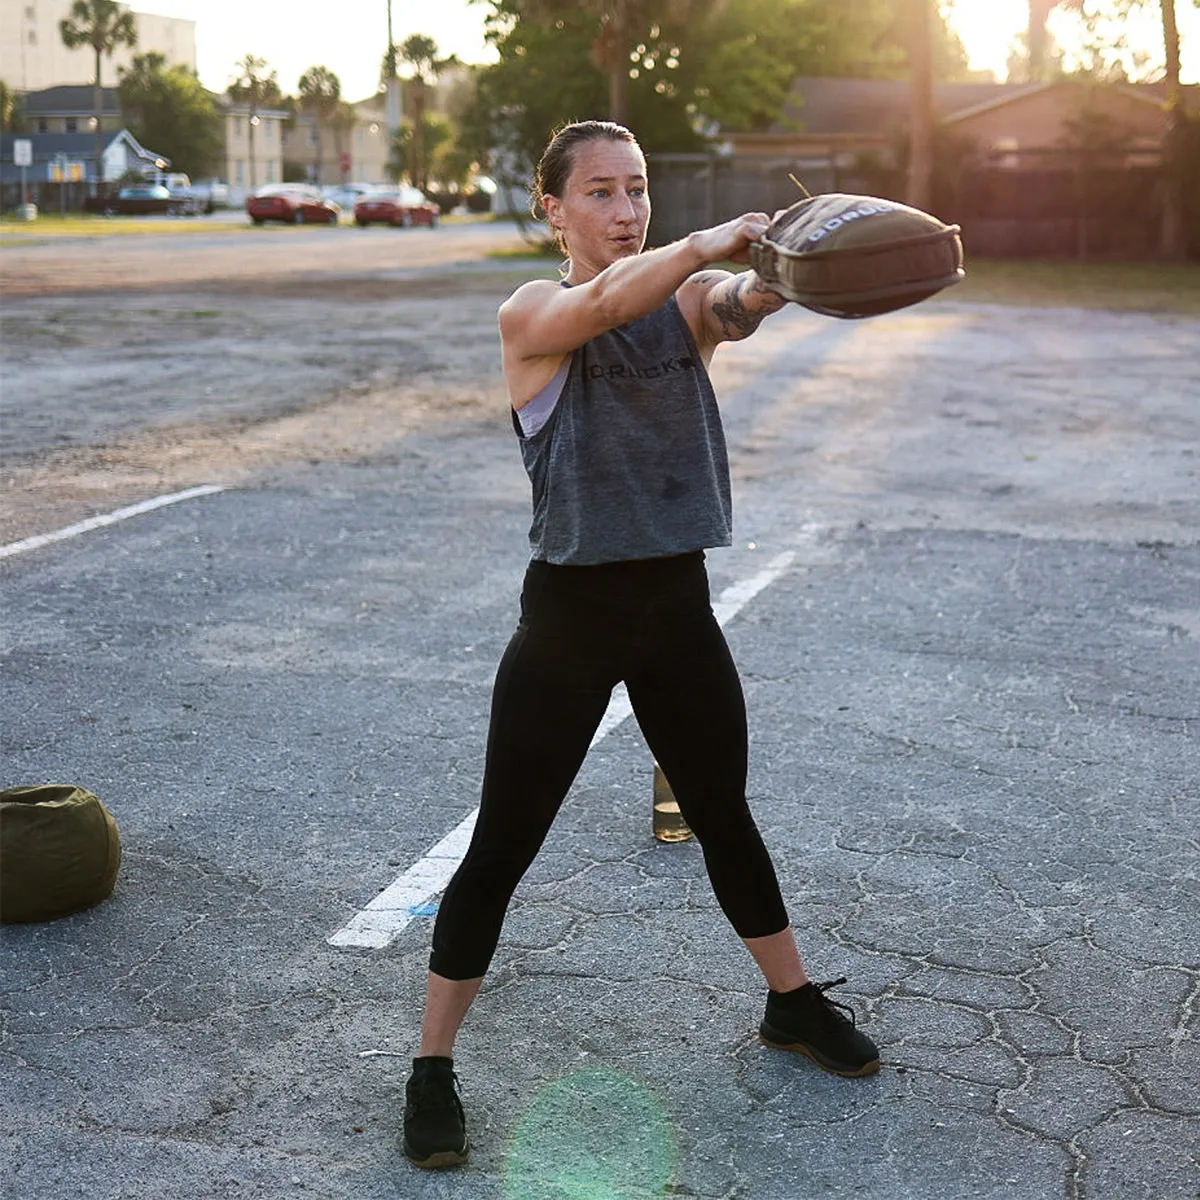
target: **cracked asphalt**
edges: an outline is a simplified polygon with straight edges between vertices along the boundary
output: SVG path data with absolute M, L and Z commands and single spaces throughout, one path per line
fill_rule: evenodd
M 845 1081 L 756 1042 L 763 988 L 711 896 L 696 844 L 657 845 L 650 836 L 651 760 L 632 721 L 597 746 L 511 911 L 500 950 L 456 1053 L 474 1146 L 467 1168 L 435 1176 L 410 1169 L 396 1146 L 404 1077 L 418 1029 L 431 918 L 420 917 L 385 951 L 334 950 L 324 940 L 475 806 L 491 675 L 512 626 L 524 556 L 529 494 L 502 405 L 405 408 L 414 383 L 393 369 L 370 444 L 254 461 L 226 490 L 3 561 L 1 786 L 59 779 L 95 789 L 120 821 L 125 860 L 114 897 L 88 913 L 43 926 L 5 926 L 0 951 L 0 1177 L 13 1200 L 220 1198 L 595 1200 L 650 1196 L 761 1200 L 815 1197 L 1195 1200 L 1200 1194 L 1200 821 L 1200 372 L 1194 359 L 1200 323 L 1127 314 L 973 306 L 946 298 L 883 319 L 844 325 L 790 309 L 717 362 L 735 473 L 737 545 L 709 555 L 715 593 L 791 549 L 794 563 L 726 628 L 746 686 L 751 726 L 751 796 L 813 975 L 834 979 L 884 1053 L 878 1077 Z M 495 310 L 500 285 L 438 300 L 455 316 Z M 293 303 L 272 336 L 306 338 Z M 495 368 L 477 369 L 476 397 L 496 398 Z

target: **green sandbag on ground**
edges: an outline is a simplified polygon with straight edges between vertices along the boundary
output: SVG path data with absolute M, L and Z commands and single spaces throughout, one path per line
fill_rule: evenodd
M 120 840 L 118 827 L 110 812 L 94 793 L 73 785 L 47 784 L 0 789 L 0 923 L 47 921 L 74 913 L 99 903 L 112 892 L 120 866 Z

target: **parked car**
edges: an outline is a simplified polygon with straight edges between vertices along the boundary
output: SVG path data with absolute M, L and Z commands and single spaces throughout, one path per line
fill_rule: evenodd
M 301 224 L 312 223 L 337 224 L 341 209 L 337 205 L 323 197 L 318 189 L 301 184 L 279 184 L 263 187 L 246 199 L 247 212 L 254 224 L 260 225 L 267 221 Z
M 227 207 L 229 200 L 229 190 L 228 185 L 215 178 L 193 182 L 186 173 L 158 173 L 152 181 L 166 187 L 174 200 L 191 204 L 197 212 L 211 213 L 217 209 Z
M 343 210 L 352 210 L 355 204 L 369 194 L 381 190 L 381 185 L 351 181 L 343 184 L 322 186 L 320 190 L 326 199 L 333 201 Z
M 191 199 L 173 197 L 167 187 L 152 184 L 122 186 L 117 192 L 87 197 L 84 203 L 84 211 L 101 213 L 105 215 L 139 215 L 158 214 L 189 215 L 199 211 Z
M 367 194 L 355 204 L 353 212 L 356 225 L 363 228 L 378 221 L 395 226 L 425 225 L 434 228 L 440 223 L 440 211 L 437 204 L 427 199 L 419 189 L 409 186 L 402 186 L 398 188 L 377 191 Z

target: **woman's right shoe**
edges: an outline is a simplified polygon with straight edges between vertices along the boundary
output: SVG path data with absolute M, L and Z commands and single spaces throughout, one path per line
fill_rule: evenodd
M 800 988 L 784 993 L 769 991 L 765 1015 L 760 1027 L 760 1039 L 767 1046 L 803 1053 L 826 1070 L 846 1077 L 860 1077 L 876 1073 L 879 1068 L 879 1052 L 872 1040 L 856 1028 L 854 1013 L 850 1007 L 829 999 L 826 994 L 828 990 L 846 982 L 845 978 L 823 983 L 811 982 Z
M 404 1153 L 418 1168 L 438 1169 L 456 1166 L 467 1161 L 469 1149 L 463 1108 L 458 1095 L 458 1081 L 450 1057 L 427 1056 L 414 1059 L 412 1074 L 406 1084 L 403 1142 Z

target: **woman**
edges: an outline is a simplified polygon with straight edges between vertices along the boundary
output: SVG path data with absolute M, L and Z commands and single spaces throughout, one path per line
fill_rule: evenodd
M 564 281 L 536 280 L 521 286 L 499 310 L 503 365 L 518 437 L 533 490 L 532 555 L 521 598 L 521 620 L 497 670 L 479 817 L 468 852 L 446 891 L 436 921 L 420 1050 L 407 1086 L 404 1151 L 418 1167 L 445 1167 L 466 1161 L 468 1144 L 452 1061 L 454 1038 L 489 966 L 512 893 L 536 854 L 584 758 L 616 683 L 624 681 L 639 724 L 698 840 L 718 902 L 761 969 L 769 989 L 761 1035 L 768 1044 L 802 1052 L 830 1071 L 858 1077 L 878 1070 L 878 1050 L 807 975 L 791 931 L 773 868 L 746 803 L 747 731 L 741 684 L 709 602 L 703 550 L 731 542 L 730 482 L 722 431 L 707 366 L 718 343 L 744 338 L 785 302 L 753 274 L 703 269 L 713 262 L 746 260 L 748 246 L 768 228 L 767 215 L 753 212 L 643 254 L 650 212 L 645 159 L 631 132 L 606 121 L 569 124 L 553 137 L 538 167 L 535 199 L 569 259 Z

